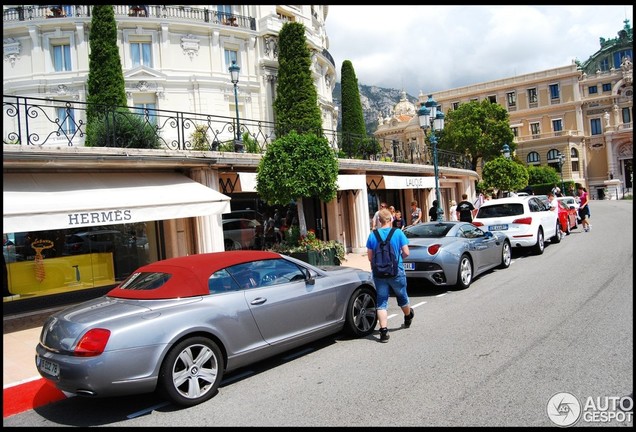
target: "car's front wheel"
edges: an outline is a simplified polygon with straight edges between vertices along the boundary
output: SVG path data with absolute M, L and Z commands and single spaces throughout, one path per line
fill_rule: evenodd
M 457 279 L 456 287 L 463 289 L 467 289 L 470 285 L 472 281 L 473 277 L 473 266 L 471 261 L 468 255 L 462 255 L 459 265 Z
M 376 294 L 374 290 L 366 286 L 356 289 L 349 301 L 347 309 L 345 326 L 348 333 L 356 337 L 363 337 L 372 333 L 375 328 L 377 321 L 376 304 Z
M 183 406 L 193 406 L 208 400 L 215 394 L 223 377 L 224 361 L 220 350 L 216 343 L 204 337 L 192 337 L 181 342 L 174 346 L 167 355 L 160 369 L 159 381 L 160 389 L 167 398 L 176 404 Z

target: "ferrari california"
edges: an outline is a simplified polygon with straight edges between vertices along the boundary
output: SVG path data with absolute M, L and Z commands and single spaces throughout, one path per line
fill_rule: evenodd
M 404 266 L 407 278 L 422 278 L 437 286 L 452 286 L 462 289 L 468 288 L 475 277 L 487 271 L 497 267 L 504 269 L 509 267 L 511 263 L 511 245 L 506 235 L 500 232 L 484 231 L 468 222 L 445 221 L 447 222 L 430 222 L 412 225 L 404 229 L 404 233 L 409 240 L 410 255 L 404 260 Z
M 348 267 L 334 266 L 316 267 L 294 258 L 268 251 L 228 251 L 172 258 L 142 266 L 104 296 L 73 306 L 51 315 L 44 323 L 36 350 L 35 362 L 40 375 L 64 392 L 91 397 L 103 397 L 158 392 L 180 406 L 192 406 L 210 399 L 219 387 L 225 373 L 330 335 L 345 332 L 355 337 L 363 337 L 372 333 L 376 325 L 376 293 L 370 272 Z

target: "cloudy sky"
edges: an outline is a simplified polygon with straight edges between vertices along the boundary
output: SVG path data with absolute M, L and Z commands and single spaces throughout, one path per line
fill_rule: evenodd
M 400 89 L 405 89 L 411 97 L 459 87 L 569 65 L 575 59 L 585 61 L 600 48 L 599 38 L 612 39 L 623 28 L 625 19 L 629 19 L 629 25 L 633 28 L 633 7 L 625 5 L 610 6 L 335 6 L 330 5 L 326 22 L 326 29 L 329 40 L 329 50 L 335 61 L 339 81 L 342 62 L 350 59 L 360 84 Z

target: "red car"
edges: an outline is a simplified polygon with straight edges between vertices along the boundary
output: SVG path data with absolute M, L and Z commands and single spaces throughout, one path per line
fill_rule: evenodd
M 578 228 L 577 215 L 577 211 L 573 206 L 569 206 L 562 201 L 558 199 L 558 217 L 561 230 L 567 235 L 569 235 L 572 229 Z

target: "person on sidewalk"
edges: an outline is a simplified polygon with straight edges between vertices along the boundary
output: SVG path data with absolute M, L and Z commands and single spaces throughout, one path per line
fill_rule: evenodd
M 390 244 L 398 261 L 398 271 L 396 276 L 392 278 L 374 278 L 377 295 L 377 300 L 376 311 L 380 328 L 380 342 L 388 342 L 389 338 L 388 330 L 387 326 L 388 322 L 388 314 L 387 310 L 390 291 L 391 289 L 396 297 L 398 306 L 401 308 L 404 315 L 404 327 L 409 328 L 415 313 L 410 306 L 409 298 L 407 292 L 407 281 L 402 259 L 408 257 L 409 253 L 408 240 L 404 233 L 400 230 L 396 228 L 390 240 Z M 383 240 L 385 240 L 392 228 L 392 217 L 390 212 L 386 209 L 381 209 L 379 216 L 381 225 L 377 230 Z M 373 266 L 373 254 L 378 244 L 378 241 L 373 231 L 369 236 L 366 244 L 367 248 L 367 257 Z
M 589 232 L 591 228 L 589 221 L 590 216 L 589 207 L 589 196 L 587 192 L 583 186 L 579 186 L 578 191 L 580 200 L 580 204 L 578 212 L 582 224 L 585 232 Z
M 468 196 L 465 192 L 462 196 L 462 200 L 457 206 L 457 211 L 459 221 L 467 222 L 471 223 L 476 212 L 477 208 L 468 200 Z

